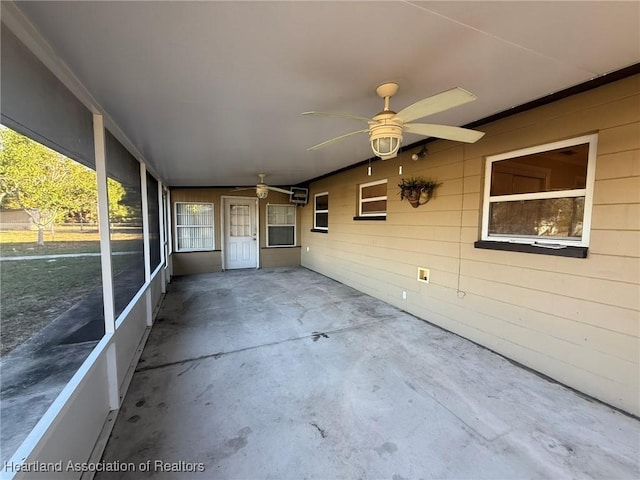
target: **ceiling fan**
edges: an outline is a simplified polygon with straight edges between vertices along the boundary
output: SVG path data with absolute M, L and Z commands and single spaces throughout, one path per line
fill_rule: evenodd
M 337 113 L 310 111 L 302 115 L 315 115 L 350 119 L 368 123 L 368 128 L 348 133 L 308 148 L 308 150 L 316 150 L 356 134 L 368 132 L 370 137 L 370 143 L 374 154 L 385 160 L 396 157 L 402 141 L 402 136 L 404 132 L 468 143 L 474 143 L 482 137 L 485 133 L 465 128 L 436 124 L 414 123 L 408 123 L 414 120 L 438 113 L 475 100 L 475 95 L 459 87 L 428 97 L 409 106 L 397 113 L 389 109 L 389 99 L 398 92 L 399 85 L 393 82 L 380 85 L 376 90 L 377 95 L 384 99 L 384 109 L 371 119 L 355 115 Z
M 258 174 L 260 181 L 255 187 L 238 187 L 233 190 L 234 191 L 248 190 L 255 189 L 258 198 L 263 199 L 267 197 L 269 190 L 277 191 L 278 192 L 288 194 L 293 194 L 292 191 L 276 187 L 270 186 L 264 183 L 264 179 L 267 175 L 263 173 Z

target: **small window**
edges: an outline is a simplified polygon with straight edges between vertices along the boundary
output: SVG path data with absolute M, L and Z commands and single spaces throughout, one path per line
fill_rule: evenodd
M 177 246 L 177 251 L 205 251 L 214 249 L 214 236 L 213 215 L 214 207 L 212 203 L 198 203 L 176 202 L 175 207 L 176 240 Z
M 597 134 L 488 157 L 486 165 L 482 240 L 489 241 L 514 242 L 546 245 L 551 244 L 584 247 L 588 247 L 596 156 Z
M 328 231 L 328 191 L 323 193 L 319 193 L 314 196 L 314 229 L 324 231 Z
M 359 210 L 358 215 L 361 217 L 382 217 L 386 216 L 387 202 L 387 179 L 359 185 L 360 186 L 359 193 Z
M 283 204 L 267 204 L 267 247 L 282 247 L 295 246 L 296 242 L 296 206 Z

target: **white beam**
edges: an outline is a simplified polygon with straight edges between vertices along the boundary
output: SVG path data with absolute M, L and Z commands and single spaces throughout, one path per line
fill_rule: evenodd
M 108 334 L 115 332 L 115 313 L 113 283 L 112 279 L 113 275 L 112 269 L 110 235 L 108 191 L 106 165 L 105 132 L 103 118 L 100 114 L 93 114 L 95 160 L 98 196 L 98 220 L 100 243 L 101 260 L 102 282 L 103 287 L 105 332 Z

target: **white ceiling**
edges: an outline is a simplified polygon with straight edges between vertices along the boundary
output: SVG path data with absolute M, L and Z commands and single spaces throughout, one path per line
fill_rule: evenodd
M 300 1 L 278 2 L 131 2 L 17 2 L 18 7 L 167 184 L 171 186 L 255 185 L 258 171 L 268 173 L 267 183 L 290 186 L 372 157 L 365 133 L 310 153 L 306 148 L 338 135 L 362 128 L 361 124 L 344 119 L 304 117 L 299 113 L 311 110 L 346 112 L 370 118 L 383 108 L 374 88 L 385 81 L 397 81 L 401 88 L 390 104 L 397 111 L 415 101 L 458 85 L 478 95 L 477 101 L 428 118 L 427 122 L 463 125 L 630 65 L 640 62 L 640 3 L 636 1 L 617 2 L 524 2 Z M 405 135 L 404 146 L 419 141 L 422 137 Z

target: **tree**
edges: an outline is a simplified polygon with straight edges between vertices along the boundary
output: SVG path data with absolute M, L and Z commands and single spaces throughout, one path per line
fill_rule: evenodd
M 37 245 L 44 245 L 44 229 L 58 222 L 66 220 L 77 221 L 81 223 L 97 221 L 97 188 L 95 171 L 46 147 L 31 139 L 0 125 L 0 206 L 25 209 L 38 229 Z M 111 221 L 121 221 L 129 217 L 133 210 L 126 202 L 127 193 L 125 187 L 116 180 L 108 178 L 107 183 L 109 202 L 109 214 Z
M 73 162 L 65 182 L 68 186 L 68 196 L 66 204 L 62 208 L 62 214 L 55 219 L 57 221 L 67 221 L 80 222 L 81 226 L 85 223 L 97 221 L 97 200 L 96 175 L 94 171 L 79 164 Z
M 116 223 L 120 222 L 127 217 L 130 213 L 131 208 L 125 205 L 123 200 L 126 194 L 126 191 L 123 185 L 119 182 L 111 178 L 107 178 L 107 183 L 109 203 L 109 215 L 110 221 Z
M 0 132 L 0 198 L 3 206 L 22 208 L 30 217 L 38 229 L 37 244 L 44 245 L 44 229 L 53 225 L 54 221 L 59 220 L 71 210 L 89 211 L 96 209 L 96 190 L 95 173 L 74 161 L 6 127 L 1 127 Z

